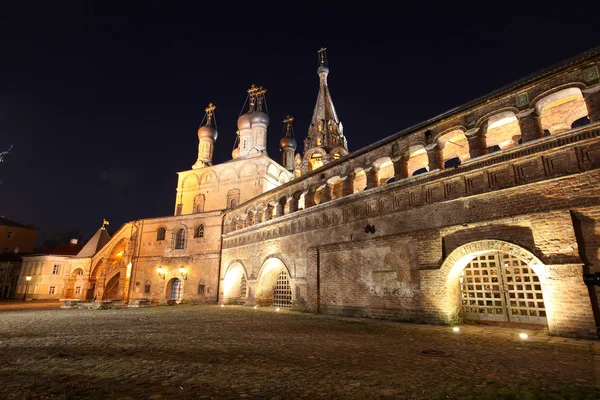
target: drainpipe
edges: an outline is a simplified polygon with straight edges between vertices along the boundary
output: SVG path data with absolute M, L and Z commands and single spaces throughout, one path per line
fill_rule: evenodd
M 220 238 L 220 246 L 218 254 L 218 269 L 217 290 L 217 304 L 219 304 L 220 294 L 220 281 L 222 253 L 223 245 L 224 224 L 225 220 L 225 214 L 222 210 L 221 212 L 222 222 Z

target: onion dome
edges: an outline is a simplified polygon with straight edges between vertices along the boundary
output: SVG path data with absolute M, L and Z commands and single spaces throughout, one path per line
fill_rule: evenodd
M 239 158 L 240 154 L 240 149 L 241 148 L 237 147 L 232 151 L 231 155 L 232 153 L 232 159 L 234 159 Z
M 280 140 L 280 144 L 281 148 L 291 148 L 296 149 L 297 145 L 297 144 L 294 138 L 286 136 Z
M 238 130 L 243 130 L 252 128 L 251 127 L 250 115 L 251 114 L 247 113 L 242 115 L 238 118 L 237 125 Z
M 250 114 L 250 121 L 251 125 L 261 124 L 268 125 L 269 123 L 269 118 L 267 114 L 261 111 L 257 111 Z
M 212 139 L 216 140 L 218 136 L 217 130 L 210 126 L 205 125 L 198 129 L 198 138 L 200 139 L 205 138 Z

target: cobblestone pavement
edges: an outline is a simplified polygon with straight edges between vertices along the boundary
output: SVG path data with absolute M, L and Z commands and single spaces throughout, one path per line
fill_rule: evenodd
M 0 311 L 0 399 L 41 398 L 144 399 L 196 398 L 233 399 L 247 398 L 284 399 L 482 398 L 479 394 L 492 388 L 522 390 L 534 387 L 543 393 L 552 393 L 573 386 L 584 388 L 588 396 L 598 395 L 594 371 L 596 342 L 551 338 L 538 330 L 526 341 L 519 340 L 516 329 L 473 326 L 463 326 L 458 334 L 448 327 L 329 317 L 288 311 L 276 312 L 271 308 L 254 309 L 240 306 L 179 306 L 106 310 L 46 309 Z

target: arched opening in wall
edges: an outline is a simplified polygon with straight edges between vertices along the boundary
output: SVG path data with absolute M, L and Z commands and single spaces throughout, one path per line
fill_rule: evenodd
M 521 135 L 520 127 L 516 115 L 511 111 L 506 111 L 494 115 L 489 118 L 487 122 L 486 141 L 489 153 L 512 147 L 518 144 L 518 140 Z
M 572 87 L 556 92 L 544 97 L 537 102 L 535 106 L 541 122 L 541 126 L 543 130 L 548 130 L 551 135 L 553 135 L 571 129 L 574 122 L 588 116 L 588 111 L 582 94 L 579 88 Z
M 366 174 L 363 168 L 358 167 L 354 170 L 355 174 L 353 186 L 353 193 L 362 192 L 366 189 L 367 183 Z
M 166 237 L 166 228 L 162 227 L 159 227 L 157 231 L 157 235 L 156 240 L 159 241 L 164 241 Z
M 546 268 L 535 256 L 526 250 L 513 244 L 496 240 L 483 240 L 462 246 L 451 253 L 442 266 L 442 270 L 448 270 L 447 299 L 450 309 L 456 298 L 455 308 L 464 320 L 475 321 L 493 321 L 505 323 L 518 323 L 547 325 L 549 316 L 543 285 L 545 281 Z
M 109 279 L 105 286 L 104 290 L 103 299 L 108 300 L 113 300 L 111 299 L 119 300 L 123 298 L 123 294 L 122 289 L 120 286 L 120 280 L 121 274 L 117 272 L 113 277 Z
M 372 164 L 374 168 L 378 169 L 377 175 L 378 185 L 382 185 L 388 183 L 390 179 L 393 179 L 395 175 L 394 166 L 392 161 L 390 157 L 383 157 L 376 160 Z
M 454 168 L 470 158 L 469 147 L 468 141 L 462 130 L 457 129 L 449 132 L 439 137 L 438 142 L 442 150 L 442 158 L 444 162 L 444 168 Z
M 315 153 L 311 155 L 309 160 L 310 170 L 313 171 L 323 166 L 323 155 L 319 153 Z
M 334 200 L 343 197 L 343 182 L 339 176 L 335 176 L 328 179 L 327 183 L 331 191 L 331 199 Z
M 509 254 L 498 251 L 493 251 L 474 257 L 463 270 L 459 279 L 462 317 L 466 320 L 513 322 L 547 325 L 547 319 L 541 284 L 539 278 L 527 263 Z
M 256 292 L 256 300 L 257 304 L 262 306 L 291 307 L 292 297 L 292 291 L 289 273 L 282 261 L 276 258 L 269 258 L 263 265 L 259 274 L 258 285 Z
M 247 295 L 247 281 L 245 269 L 240 263 L 234 263 L 228 268 L 223 281 L 222 303 L 227 304 L 245 304 Z
M 96 296 L 96 285 L 98 277 L 104 268 L 104 264 L 102 260 L 99 260 L 93 268 L 89 278 L 87 293 L 85 293 L 85 300 L 95 300 Z
M 247 213 L 247 221 L 246 225 L 248 226 L 252 226 L 255 225 L 255 215 L 254 211 L 250 210 Z
M 304 192 L 299 196 L 298 203 L 298 210 L 306 209 L 305 208 L 305 198 L 306 192 Z
M 177 278 L 172 278 L 168 283 L 166 289 L 165 299 L 173 301 L 178 304 L 181 302 L 183 293 L 183 286 L 181 280 Z
M 319 187 L 314 191 L 314 204 L 316 205 L 321 203 L 322 197 L 322 189 L 323 188 Z
M 409 176 L 413 176 L 428 172 L 428 158 L 427 153 L 423 145 L 414 145 L 409 147 L 409 159 L 407 167 Z
M 571 129 L 577 128 L 583 126 L 590 124 L 590 120 L 588 116 L 585 116 L 574 121 L 571 125 Z

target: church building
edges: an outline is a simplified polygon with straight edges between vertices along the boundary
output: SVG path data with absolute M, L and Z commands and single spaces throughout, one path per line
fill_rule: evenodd
M 266 154 L 269 120 L 265 104 L 266 88 L 252 85 L 247 94 L 248 110 L 238 117 L 237 145 L 230 160 L 216 165 L 212 159 L 218 136 L 214 122 L 216 107 L 210 103 L 198 135 L 198 157 L 189 170 L 179 172 L 173 215 L 128 222 L 92 254 L 64 259 L 58 298 L 101 301 L 115 299 L 125 302 L 217 303 L 283 307 L 319 313 L 443 324 L 466 321 L 547 326 L 552 335 L 597 338 L 600 321 L 598 286 L 586 285 L 584 278 L 600 272 L 600 49 L 591 50 L 351 153 L 328 86 L 329 68 L 324 48 L 318 52 L 318 95 L 302 153 L 298 153 L 291 117 L 286 118 L 279 163 Z M 25 267 L 18 283 L 22 296 L 29 270 Z M 47 297 L 46 286 L 38 285 L 39 291 L 28 296 Z

